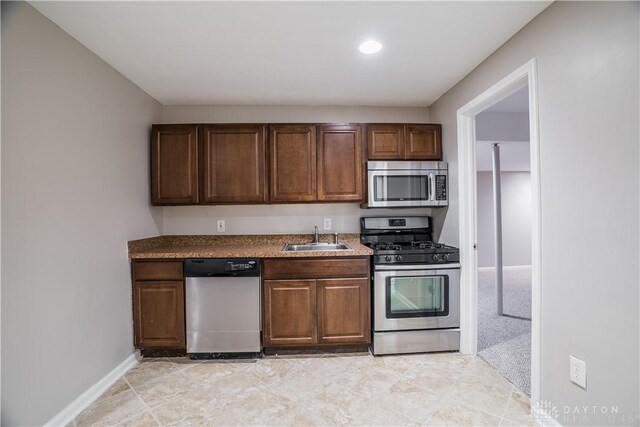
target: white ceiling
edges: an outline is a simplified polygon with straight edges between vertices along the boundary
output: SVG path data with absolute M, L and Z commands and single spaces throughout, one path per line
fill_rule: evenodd
M 81 1 L 57 2 L 32 2 L 34 7 L 164 105 L 328 105 L 429 106 L 551 3 L 544 1 L 451 2 L 433 1 L 405 2 L 186 2 L 126 1 L 104 2 Z M 372 37 L 383 43 L 383 49 L 378 55 L 366 56 L 357 51 L 359 43 Z
M 511 95 L 503 100 L 495 104 L 484 111 L 485 112 L 518 113 L 524 113 L 528 112 L 528 86 L 526 86 Z

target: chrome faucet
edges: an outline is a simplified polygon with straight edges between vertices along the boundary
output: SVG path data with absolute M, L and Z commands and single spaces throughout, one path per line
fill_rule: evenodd
M 319 243 L 319 237 L 318 226 L 314 226 L 314 239 L 313 243 Z

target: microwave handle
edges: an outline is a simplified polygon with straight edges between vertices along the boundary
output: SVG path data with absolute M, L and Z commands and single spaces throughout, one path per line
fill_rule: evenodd
M 430 173 L 429 175 L 430 189 L 429 199 L 430 201 L 434 201 L 435 199 L 435 178 L 433 173 Z

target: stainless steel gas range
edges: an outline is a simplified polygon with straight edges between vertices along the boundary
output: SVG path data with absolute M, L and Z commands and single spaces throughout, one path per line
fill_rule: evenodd
M 361 217 L 361 242 L 374 249 L 373 268 L 373 355 L 459 350 L 460 332 L 460 278 L 459 249 L 433 242 L 431 216 L 408 216 L 404 217 Z

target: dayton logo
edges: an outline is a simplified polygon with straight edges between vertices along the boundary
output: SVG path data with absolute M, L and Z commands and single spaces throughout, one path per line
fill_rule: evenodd
M 535 405 L 532 411 L 532 416 L 534 420 L 544 425 L 548 421 L 552 419 L 557 419 L 559 416 L 558 408 L 550 401 L 538 401 Z

